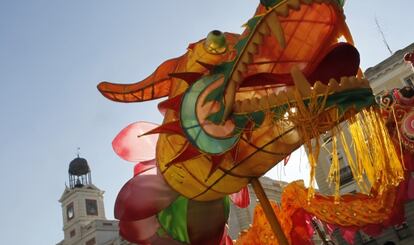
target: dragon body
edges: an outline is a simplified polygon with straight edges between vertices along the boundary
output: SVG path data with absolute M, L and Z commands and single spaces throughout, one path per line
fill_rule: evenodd
M 346 24 L 341 1 L 333 0 L 275 0 L 261 2 L 253 18 L 247 22 L 245 31 L 241 35 L 211 31 L 206 38 L 190 45 L 184 55 L 167 61 L 160 65 L 152 75 L 142 81 L 126 85 L 103 82 L 97 87 L 106 98 L 119 102 L 140 102 L 167 97 L 158 107 L 165 116 L 162 125 L 142 135 L 159 134 L 156 151 L 156 165 L 159 173 L 171 189 L 188 201 L 178 201 L 187 204 L 205 202 L 218 207 L 217 200 L 225 200 L 227 195 L 239 192 L 254 178 L 260 177 L 302 145 L 306 146 L 310 152 L 311 174 L 314 174 L 319 147 L 318 136 L 328 133 L 340 137 L 340 123 L 344 121 L 354 123 L 377 120 L 374 97 L 367 81 L 359 73 L 359 53 L 353 45 L 352 37 Z M 380 166 L 377 172 L 364 171 L 361 161 L 357 161 L 362 167 L 353 174 L 368 175 L 371 186 L 377 186 L 377 179 L 381 179 L 381 192 L 391 185 L 395 186 L 402 175 L 402 168 L 392 148 L 368 160 L 373 161 L 391 161 Z M 201 239 L 208 244 L 217 244 L 222 232 L 213 232 L 216 239 L 200 238 L 172 235 L 176 240 L 193 244 L 202 244 Z M 364 134 L 361 130 L 373 130 L 377 133 L 384 129 L 373 124 L 369 127 L 360 127 L 354 131 L 361 141 Z M 388 135 L 379 133 L 377 138 L 371 138 L 378 144 L 387 144 Z M 175 195 L 168 204 L 150 214 L 155 215 L 172 202 L 177 203 Z M 137 218 L 118 215 L 119 219 L 131 222 Z M 339 178 L 339 170 L 332 172 L 332 179 Z M 135 231 L 130 222 L 124 230 Z M 221 218 L 219 224 L 224 227 L 225 219 Z M 127 198 L 118 202 L 125 203 L 132 201 Z M 365 147 L 354 151 L 372 149 Z M 392 168 L 393 174 L 385 173 Z M 169 228 L 163 223 L 164 231 Z M 121 209 L 128 209 L 123 203 Z M 135 241 L 146 240 L 130 238 Z

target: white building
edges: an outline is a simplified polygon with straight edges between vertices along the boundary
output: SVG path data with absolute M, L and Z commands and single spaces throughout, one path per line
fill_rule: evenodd
M 400 88 L 406 86 L 414 86 L 414 74 L 412 69 L 410 65 L 404 62 L 404 54 L 414 51 L 414 42 L 412 44 L 403 49 L 396 52 L 391 56 L 373 67 L 367 69 L 364 74 L 366 78 L 370 81 L 370 84 L 374 92 L 374 94 L 379 95 L 384 91 L 389 90 L 395 88 Z
M 104 192 L 92 184 L 90 169 L 86 160 L 78 157 L 71 161 L 69 167 L 69 187 L 66 187 L 59 201 L 61 203 L 63 224 L 64 239 L 56 245 L 124 245 L 131 244 L 119 237 L 118 221 L 112 220 L 107 220 L 105 216 L 104 202 L 103 197 Z

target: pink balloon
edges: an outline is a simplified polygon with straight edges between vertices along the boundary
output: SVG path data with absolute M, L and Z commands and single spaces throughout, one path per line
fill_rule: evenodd
M 171 188 L 165 181 L 162 175 L 157 168 L 152 168 L 135 176 L 124 185 L 118 194 L 115 204 L 115 218 L 124 221 L 135 221 L 148 218 L 158 213 L 170 205 L 179 195 L 178 193 L 171 189 Z
M 239 192 L 231 194 L 230 197 L 230 198 L 234 204 L 240 208 L 247 208 L 250 204 L 250 199 L 249 192 L 247 186 L 243 188 L 239 191 Z
M 153 123 L 145 122 L 136 122 L 131 124 L 122 130 L 115 138 L 112 143 L 113 148 L 116 154 L 126 161 L 135 162 L 142 162 L 151 160 L 155 158 L 155 153 L 156 143 L 158 139 L 158 134 L 141 136 L 143 134 L 159 126 Z
M 137 243 L 143 245 L 186 245 L 186 243 L 182 243 L 172 239 L 171 237 L 165 234 L 160 237 L 156 232 L 160 226 L 158 220 L 156 216 L 151 216 L 149 218 L 137 221 L 125 221 L 121 220 L 119 223 L 120 233 L 122 237 L 130 242 Z
M 134 176 L 141 174 L 145 172 L 154 168 L 156 168 L 156 161 L 157 160 L 153 159 L 148 161 L 137 163 L 134 168 Z
M 231 238 L 228 234 L 228 229 L 227 225 L 224 229 L 222 240 L 221 239 L 220 245 L 233 245 L 233 242 Z
M 354 244 L 355 236 L 357 231 L 356 230 L 348 229 L 341 229 L 341 234 L 345 241 L 352 245 Z
M 122 236 L 128 240 L 132 242 L 142 243 L 150 239 L 157 231 L 160 226 L 160 225 L 156 216 L 156 215 L 148 217 L 148 218 L 136 221 L 126 221 L 120 220 L 119 225 Z

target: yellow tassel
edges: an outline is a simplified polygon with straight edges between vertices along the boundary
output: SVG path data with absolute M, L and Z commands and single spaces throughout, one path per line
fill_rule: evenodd
M 335 184 L 335 190 L 334 195 L 335 199 L 335 203 L 339 203 L 340 195 L 339 188 L 340 190 L 340 167 L 338 154 L 337 141 L 337 136 L 335 128 L 332 131 L 332 158 L 330 170 L 328 176 L 328 180 L 329 184 Z
M 291 98 L 287 98 L 289 108 L 288 112 L 289 116 L 285 118 L 296 126 L 297 130 L 301 135 L 304 145 L 308 152 L 308 156 L 310 165 L 310 179 L 308 195 L 308 202 L 314 195 L 314 189 L 315 173 L 321 147 L 319 138 L 321 134 L 327 133 L 331 133 L 332 137 L 332 159 L 331 166 L 328 177 L 328 181 L 335 186 L 335 201 L 338 202 L 340 195 L 339 191 L 340 187 L 340 172 L 341 166 L 338 157 L 338 136 L 340 139 L 350 168 L 354 177 L 361 190 L 367 193 L 372 190 L 380 194 L 388 189 L 392 186 L 398 185 L 404 177 L 404 170 L 394 146 L 379 112 L 378 108 L 371 107 L 365 109 L 354 115 L 355 110 L 351 109 L 340 117 L 339 108 L 335 106 L 328 108 L 325 107 L 329 92 L 328 87 L 323 96 L 317 95 L 315 90 L 306 91 L 307 104 L 304 103 L 304 98 L 296 86 L 294 93 L 295 102 L 292 102 Z M 303 76 L 297 68 L 292 70 L 292 76 L 298 86 L 307 79 Z M 346 139 L 345 132 L 340 132 L 339 125 L 343 120 L 348 120 L 348 129 L 351 140 Z
M 389 135 L 384 122 L 380 116 L 379 112 L 374 108 L 365 109 L 350 120 L 349 130 L 352 140 L 355 162 L 347 145 L 345 137 L 342 136 L 343 147 L 348 159 L 351 170 L 361 190 L 367 190 L 367 183 L 363 182 L 364 175 L 368 180 L 370 185 L 380 194 L 391 186 L 395 186 L 399 184 L 404 177 L 403 166 L 400 161 L 396 150 Z
M 365 193 L 369 193 L 373 190 L 380 194 L 388 189 L 392 186 L 398 185 L 404 177 L 403 167 L 378 109 L 373 107 L 364 109 L 360 112 L 354 115 L 346 115 L 346 118 L 340 118 L 338 108 L 335 107 L 327 109 L 325 107 L 328 94 L 322 97 L 316 95 L 313 90 L 309 102 L 306 106 L 300 93 L 296 88 L 295 93 L 296 104 L 289 104 L 289 115 L 286 119 L 294 123 L 302 137 L 304 145 L 308 153 L 308 157 L 310 165 L 310 179 L 308 193 L 308 202 L 314 195 L 315 173 L 321 148 L 319 137 L 322 134 L 327 132 L 332 134 L 332 158 L 331 167 L 328 176 L 328 182 L 334 186 L 335 203 L 340 202 L 340 170 L 341 168 L 338 156 L 338 146 L 342 145 L 348 164 L 357 183 L 361 191 Z M 339 128 L 339 124 L 346 119 L 348 120 L 348 127 L 346 127 L 349 133 L 348 140 L 342 129 Z M 339 137 L 341 144 L 338 144 Z

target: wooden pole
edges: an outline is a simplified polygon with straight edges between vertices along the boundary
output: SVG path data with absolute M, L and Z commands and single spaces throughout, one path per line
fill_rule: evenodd
M 319 226 L 316 222 L 316 221 L 312 219 L 311 221 L 314 228 L 316 230 L 324 245 L 329 245 L 325 235 L 324 234 L 321 230 Z
M 288 241 L 285 235 L 282 230 L 280 223 L 279 223 L 272 207 L 267 197 L 261 184 L 258 179 L 259 178 L 252 178 L 251 183 L 258 199 L 262 206 L 263 210 L 270 225 L 280 245 L 289 245 Z

